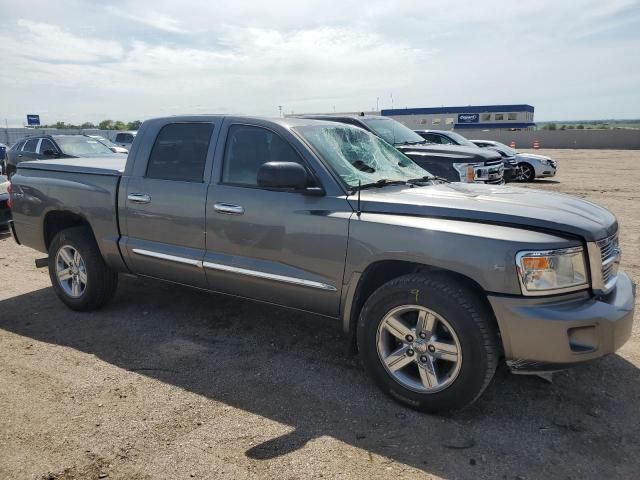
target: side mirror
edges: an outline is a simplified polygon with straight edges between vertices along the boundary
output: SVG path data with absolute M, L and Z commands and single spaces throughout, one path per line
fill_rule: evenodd
M 46 149 L 45 151 L 44 149 L 43 155 L 48 156 L 59 156 L 59 154 L 58 152 L 51 149 Z
M 315 195 L 316 188 L 307 189 L 309 179 L 309 175 L 303 166 L 294 162 L 267 162 L 260 167 L 257 177 L 257 182 L 259 186 L 268 188 L 291 189 L 301 191 L 312 190 Z

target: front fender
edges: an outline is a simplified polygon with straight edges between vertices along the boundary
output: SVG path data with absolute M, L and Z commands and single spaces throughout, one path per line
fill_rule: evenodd
M 362 274 L 370 265 L 382 261 L 402 261 L 441 269 L 467 277 L 479 285 L 485 292 L 512 295 L 521 295 L 515 261 L 516 253 L 522 250 L 565 248 L 571 246 L 581 246 L 578 240 L 569 240 L 553 234 L 499 225 L 443 219 L 363 212 L 360 216 L 353 216 L 350 222 L 349 241 L 344 279 L 343 315 L 349 315 Z

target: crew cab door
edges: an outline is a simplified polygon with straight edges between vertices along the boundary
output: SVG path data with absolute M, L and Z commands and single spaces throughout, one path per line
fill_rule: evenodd
M 337 194 L 336 184 L 330 184 L 330 177 L 317 160 L 291 132 L 284 128 L 277 129 L 271 124 L 261 124 L 259 120 L 239 120 L 227 119 L 223 125 L 219 142 L 224 148 L 217 148 L 212 178 L 207 197 L 207 232 L 204 268 L 210 288 L 214 290 L 329 315 L 338 314 L 348 235 L 348 222 L 353 211 L 345 198 Z M 261 165 L 269 161 L 296 162 L 302 164 L 313 178 L 313 184 L 325 188 L 326 195 L 314 196 L 298 192 L 264 188 L 257 186 L 257 173 Z
M 135 273 L 159 278 L 199 287 L 206 287 L 206 280 L 202 266 L 205 246 L 205 206 L 207 185 L 204 181 L 205 175 L 209 176 L 213 155 L 214 138 L 219 125 L 216 120 L 205 122 L 151 123 L 139 148 L 135 151 L 132 172 L 125 172 L 120 189 L 125 195 L 119 195 L 119 202 L 124 204 L 125 208 L 120 210 L 121 243 L 124 247 L 127 265 Z

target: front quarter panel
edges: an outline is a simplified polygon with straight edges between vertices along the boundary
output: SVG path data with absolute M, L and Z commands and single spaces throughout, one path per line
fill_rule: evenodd
M 521 295 L 515 263 L 516 253 L 521 250 L 562 248 L 582 245 L 578 240 L 568 240 L 552 234 L 504 226 L 445 219 L 369 213 L 364 212 L 360 217 L 354 216 L 350 225 L 348 257 L 344 276 L 346 284 L 357 277 L 375 262 L 387 260 L 405 261 L 440 268 L 466 276 L 477 283 L 487 292 L 515 295 Z

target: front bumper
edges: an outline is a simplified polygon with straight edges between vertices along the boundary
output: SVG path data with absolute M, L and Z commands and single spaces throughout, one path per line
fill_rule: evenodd
M 11 219 L 11 212 L 8 206 L 8 195 L 1 194 L 0 197 L 0 227 L 6 227 Z
M 629 339 L 632 329 L 635 305 L 635 284 L 624 272 L 619 271 L 616 288 L 605 297 L 594 297 L 585 292 L 546 298 L 489 296 L 489 300 L 495 313 L 501 333 L 506 361 L 513 372 L 530 373 L 559 370 L 615 352 Z
M 536 170 L 536 177 L 539 178 L 543 178 L 554 177 L 556 174 L 557 170 L 557 166 L 554 164 L 549 165 L 543 164 L 539 166 L 538 166 Z

